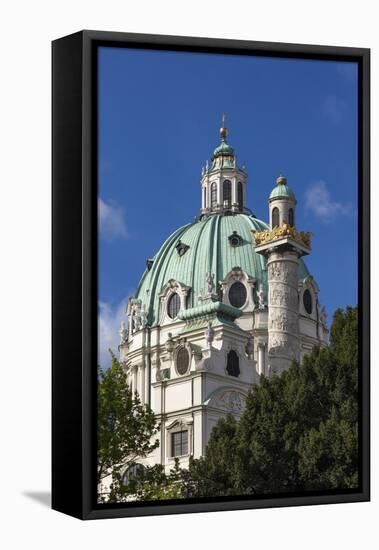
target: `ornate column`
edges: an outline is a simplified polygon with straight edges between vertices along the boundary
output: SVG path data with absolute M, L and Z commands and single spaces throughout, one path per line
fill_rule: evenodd
M 285 224 L 270 231 L 255 233 L 256 252 L 262 254 L 267 258 L 268 276 L 268 350 L 269 374 L 279 374 L 290 366 L 293 360 L 299 360 L 300 356 L 298 300 L 298 274 L 299 258 L 310 252 L 310 234 L 298 231 L 294 228 Z

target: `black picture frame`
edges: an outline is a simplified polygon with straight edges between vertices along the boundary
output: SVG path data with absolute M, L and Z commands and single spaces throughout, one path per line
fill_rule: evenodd
M 85 30 L 52 42 L 52 123 L 53 237 L 52 346 L 52 509 L 83 519 L 89 519 L 289 506 L 366 501 L 370 499 L 370 207 L 370 49 L 292 44 L 95 31 Z M 230 498 L 187 501 L 162 501 L 155 503 L 131 503 L 100 505 L 96 503 L 96 378 L 97 308 L 97 184 L 96 180 L 97 124 L 97 48 L 104 45 L 120 47 L 310 59 L 328 59 L 358 62 L 359 95 L 358 154 L 358 215 L 359 269 L 358 284 L 360 371 L 360 490 L 330 491 L 309 494 L 273 495 L 256 498 Z

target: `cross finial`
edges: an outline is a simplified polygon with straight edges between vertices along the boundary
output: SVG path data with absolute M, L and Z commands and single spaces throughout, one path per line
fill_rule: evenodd
M 222 122 L 221 126 L 224 127 L 225 127 L 225 113 L 222 113 Z

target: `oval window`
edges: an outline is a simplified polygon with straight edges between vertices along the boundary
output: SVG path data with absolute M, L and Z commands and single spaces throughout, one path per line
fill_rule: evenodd
M 312 312 L 313 307 L 312 300 L 312 296 L 309 290 L 307 289 L 306 289 L 303 294 L 303 303 L 305 311 L 310 315 Z
M 233 283 L 229 290 L 229 301 L 231 305 L 237 308 L 241 308 L 245 304 L 247 296 L 247 291 L 245 285 L 239 281 L 235 281 L 237 282 Z
M 167 309 L 168 315 L 171 319 L 175 319 L 177 316 L 180 309 L 180 297 L 177 293 L 173 293 L 170 297 L 168 301 Z
M 177 354 L 176 361 L 176 367 L 178 374 L 183 375 L 187 373 L 189 366 L 189 354 L 187 349 L 183 347 L 181 348 L 180 348 Z

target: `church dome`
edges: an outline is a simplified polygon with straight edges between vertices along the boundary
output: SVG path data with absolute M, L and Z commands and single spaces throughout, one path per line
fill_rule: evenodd
M 244 213 L 236 213 L 232 215 L 216 214 L 179 228 L 169 236 L 152 259 L 148 261 L 148 266 L 143 275 L 135 296 L 145 307 L 147 315 L 147 322 L 152 326 L 159 324 L 159 296 L 166 284 L 172 279 L 183 285 L 190 288 L 187 308 L 198 306 L 198 297 L 206 288 L 206 275 L 209 271 L 214 277 L 217 293 L 220 280 L 224 280 L 234 267 L 240 267 L 249 277 L 254 278 L 267 290 L 267 277 L 266 260 L 263 256 L 256 253 L 252 239 L 252 231 L 263 231 L 269 229 L 268 225 L 251 215 Z M 309 274 L 304 263 L 300 260 L 299 280 L 304 280 Z
M 287 179 L 283 176 L 279 176 L 276 181 L 277 185 L 272 191 L 269 197 L 269 200 L 276 199 L 291 199 L 296 202 L 295 193 L 288 187 L 287 183 Z
M 222 141 L 220 145 L 216 147 L 213 154 L 213 158 L 214 158 L 221 155 L 234 156 L 234 150 L 226 141 Z

